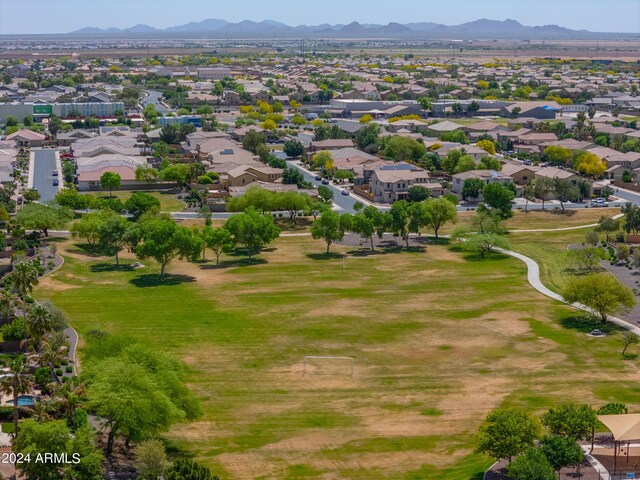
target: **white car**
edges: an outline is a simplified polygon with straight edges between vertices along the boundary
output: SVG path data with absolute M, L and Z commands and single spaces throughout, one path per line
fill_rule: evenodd
M 591 207 L 595 208 L 602 207 L 608 207 L 608 203 L 602 198 L 597 198 L 591 201 Z

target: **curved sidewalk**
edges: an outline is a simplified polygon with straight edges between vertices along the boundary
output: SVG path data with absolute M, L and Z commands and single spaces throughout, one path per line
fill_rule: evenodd
M 532 259 L 519 253 L 507 250 L 499 249 L 495 250 L 518 259 L 524 262 L 528 266 L 527 279 L 531 286 L 539 292 L 548 297 L 589 313 L 596 314 L 593 310 L 583 304 L 566 302 L 562 296 L 554 292 L 548 288 L 541 282 L 539 265 Z M 640 328 L 631 324 L 626 321 L 616 317 L 611 316 L 607 319 L 612 323 L 631 331 L 640 337 Z

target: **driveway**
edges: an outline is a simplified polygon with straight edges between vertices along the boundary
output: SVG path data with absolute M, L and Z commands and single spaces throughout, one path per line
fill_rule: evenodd
M 37 189 L 40 194 L 40 202 L 52 201 L 59 189 L 59 186 L 53 186 L 53 180 L 57 178 L 60 182 L 61 176 L 55 177 L 51 174 L 56 168 L 56 150 L 34 150 L 34 163 L 33 186 Z
M 360 199 L 352 193 L 348 196 L 340 194 L 345 187 L 343 186 L 335 185 L 332 183 L 327 185 L 334 193 L 333 203 L 336 204 L 343 213 L 355 213 L 354 206 L 356 202 L 360 201 Z M 305 180 L 310 182 L 315 187 L 322 185 L 321 181 L 315 180 L 315 176 L 310 174 L 304 169 L 303 169 L 298 161 L 287 160 L 286 163 L 289 168 L 295 168 L 303 174 Z

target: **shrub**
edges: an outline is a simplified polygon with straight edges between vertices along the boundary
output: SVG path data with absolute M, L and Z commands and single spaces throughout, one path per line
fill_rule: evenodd
M 65 368 L 65 372 L 68 373 L 72 373 L 73 371 L 73 367 L 71 366 L 66 366 Z
M 43 386 L 52 381 L 51 371 L 49 367 L 41 367 L 36 370 L 34 376 L 36 384 Z
M 56 375 L 60 377 L 61 376 L 63 375 L 63 372 L 61 368 L 57 368 L 55 371 Z

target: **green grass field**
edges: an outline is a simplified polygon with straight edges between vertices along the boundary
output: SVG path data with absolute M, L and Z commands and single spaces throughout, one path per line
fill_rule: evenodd
M 174 197 L 174 193 L 166 192 L 153 191 L 149 192 L 144 192 L 156 198 L 160 201 L 161 209 L 162 211 L 171 212 L 179 211 L 183 210 L 186 206 L 184 202 Z M 133 192 L 129 191 L 114 191 L 111 196 L 119 198 L 123 202 L 129 198 Z M 99 197 L 108 197 L 110 192 L 100 192 L 98 193 L 94 193 L 88 194 Z
M 500 405 L 515 405 L 538 411 L 569 400 L 599 404 L 614 400 L 638 403 L 640 392 L 633 381 L 638 369 L 634 361 L 622 362 L 619 334 L 597 339 L 585 335 L 594 325 L 576 312 L 533 291 L 527 283 L 523 262 L 497 255 L 483 262 L 447 246 L 430 246 L 424 251 L 378 253 L 375 260 L 323 256 L 324 245 L 307 237 L 287 237 L 279 239 L 251 265 L 243 264 L 242 257 L 226 257 L 222 269 L 209 264 L 172 263 L 167 270 L 174 275 L 162 284 L 157 279 L 158 267 L 148 260 L 142 270 L 114 270 L 111 259 L 88 258 L 70 240 L 59 248 L 67 261 L 59 271 L 44 279 L 35 294 L 40 299 L 49 298 L 63 310 L 82 336 L 97 328 L 155 345 L 183 360 L 189 366 L 188 385 L 201 398 L 205 415 L 194 424 L 179 425 L 166 435 L 176 446 L 191 451 L 223 478 L 449 479 L 468 480 L 477 477 L 492 461 L 473 452 L 475 431 L 488 411 Z M 304 355 L 354 356 L 356 373 L 351 379 L 346 361 L 315 361 L 303 377 Z M 352 248 L 336 245 L 335 253 L 345 254 Z

